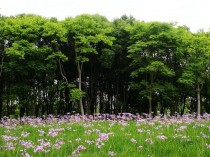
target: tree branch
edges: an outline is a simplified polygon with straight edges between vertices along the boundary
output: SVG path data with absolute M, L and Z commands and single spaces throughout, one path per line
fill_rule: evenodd
M 62 65 L 60 61 L 60 59 L 58 59 L 59 66 L 61 75 L 64 79 L 68 85 L 68 80 L 63 71 L 63 69 Z

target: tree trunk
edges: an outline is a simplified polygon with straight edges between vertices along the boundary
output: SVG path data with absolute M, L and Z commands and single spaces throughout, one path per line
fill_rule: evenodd
M 25 108 L 23 104 L 22 105 L 22 100 L 20 104 L 19 103 L 20 106 L 19 111 L 20 109 L 19 114 L 20 118 L 22 118 L 23 117 L 25 112 Z
M 82 73 L 81 75 L 82 71 L 82 68 L 81 70 L 79 63 L 77 63 L 77 66 L 79 78 L 78 82 L 79 90 L 82 91 L 82 79 L 81 81 L 82 75 L 81 77 Z M 82 116 L 84 116 L 84 111 L 83 107 L 82 96 L 79 101 L 81 113 Z
M 179 114 L 183 115 L 184 114 L 184 110 L 186 106 L 186 97 L 184 95 L 183 102 L 183 106 L 181 110 L 181 113 Z
M 7 116 L 10 117 L 10 108 L 11 100 L 7 100 Z
M 69 88 L 67 87 L 65 87 L 65 99 L 66 109 L 66 113 L 65 114 L 72 111 L 72 104 L 70 103 L 69 92 Z
M 152 91 L 150 91 L 149 94 L 149 114 L 153 113 L 152 112 Z
M 148 97 L 149 101 L 149 114 L 153 113 L 152 112 L 152 95 L 153 91 L 152 86 L 153 86 L 154 78 L 153 73 L 150 73 L 150 85 L 149 89 L 150 87 L 149 91 L 150 89 L 149 94 L 149 99 Z
M 201 89 L 199 84 L 197 84 L 197 115 L 200 115 L 201 113 L 201 100 L 200 95 Z
M 3 86 L 1 82 L 0 85 L 0 118 L 4 117 L 3 116 L 2 112 L 3 110 L 3 101 L 2 97 L 3 93 Z
M 96 84 L 95 71 L 91 63 L 91 67 L 90 80 L 90 100 L 88 105 L 89 113 L 93 115 L 95 113 L 93 112 L 97 112 L 95 110 L 97 107 L 96 98 L 97 100 L 97 95 L 96 91 L 97 89 Z
M 2 114 L 3 106 L 3 99 L 1 97 L 1 93 L 0 96 L 0 118 L 4 117 L 3 116 Z

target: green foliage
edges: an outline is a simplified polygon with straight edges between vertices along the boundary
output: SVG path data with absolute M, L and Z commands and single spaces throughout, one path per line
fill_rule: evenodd
M 99 61 L 100 61 L 102 66 L 106 68 L 109 68 L 109 70 L 112 66 L 114 59 L 114 55 L 115 55 L 114 51 L 113 51 L 109 49 L 103 49 L 102 52 L 101 56 L 99 57 Z
M 130 39 L 132 44 L 129 47 L 129 52 L 128 56 L 132 61 L 130 65 L 133 69 L 131 73 L 131 77 L 137 78 L 137 85 L 139 82 L 139 88 L 141 89 L 140 94 L 148 99 L 150 104 L 150 112 L 152 106 L 151 101 L 154 96 L 156 92 L 161 93 L 162 84 L 166 84 L 169 83 L 169 78 L 175 75 L 173 68 L 169 63 L 175 55 L 176 49 L 176 45 L 178 45 L 178 40 L 176 39 L 177 35 L 172 25 L 166 23 L 153 22 L 149 23 L 136 23 L 131 31 L 131 35 Z M 140 77 L 145 77 L 141 80 Z M 155 96 L 160 96 L 159 94 Z
M 54 52 L 54 53 L 50 55 L 45 59 L 48 60 L 55 59 L 59 59 L 64 62 L 68 61 L 68 57 L 67 57 L 61 52 Z
M 97 48 L 96 48 L 99 42 L 101 42 L 107 45 L 111 46 L 114 38 L 108 34 L 112 33 L 111 32 L 112 28 L 110 24 L 106 18 L 99 15 L 91 15 L 85 14 L 78 16 L 73 19 L 66 19 L 66 21 L 64 21 L 64 25 L 68 31 L 68 36 L 73 40 L 69 42 L 73 42 L 75 50 L 76 56 L 76 62 L 87 62 L 89 61 L 88 56 L 89 53 L 96 54 L 98 54 Z
M 77 88 L 74 88 L 70 90 L 70 99 L 74 102 L 80 100 L 83 96 L 84 98 L 85 92 L 82 91 Z
M 188 40 L 188 45 L 186 49 L 186 52 L 188 56 L 185 60 L 186 65 L 185 70 L 182 77 L 180 78 L 182 81 L 182 83 L 186 83 L 188 82 L 197 84 L 198 83 L 203 84 L 205 81 L 205 79 L 208 79 L 209 73 L 208 75 L 207 70 L 210 65 L 209 61 L 210 57 L 209 52 L 210 54 L 210 48 L 209 43 L 208 34 L 201 34 L 199 33 L 195 35 L 190 37 Z
M 157 109 L 176 111 L 185 110 L 195 111 L 197 99 L 194 94 L 201 95 L 201 108 L 203 112 L 208 111 L 210 99 L 209 100 L 210 56 L 210 33 L 202 31 L 195 33 L 190 32 L 186 26 L 179 26 L 172 23 L 158 22 L 141 22 L 135 19 L 131 16 L 124 15 L 109 22 L 106 17 L 96 14 L 92 15 L 84 14 L 71 18 L 60 21 L 55 18 L 48 19 L 43 17 L 31 14 L 22 14 L 12 17 L 8 17 L 0 16 L 0 116 L 14 114 L 16 110 L 23 114 L 34 115 L 48 114 L 52 113 L 57 114 L 62 114 L 72 111 L 75 103 L 70 102 L 83 99 L 80 103 L 80 107 L 85 107 L 85 111 L 89 113 L 97 111 L 109 113 L 126 112 L 147 112 L 147 103 L 152 104 L 155 113 Z M 86 106 L 81 103 L 86 101 Z

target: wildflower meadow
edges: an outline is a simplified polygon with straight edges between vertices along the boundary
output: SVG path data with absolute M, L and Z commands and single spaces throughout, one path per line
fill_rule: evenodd
M 77 156 L 86 157 L 108 157 L 112 156 L 121 157 L 210 157 L 210 114 L 205 114 L 202 116 L 196 116 L 189 114 L 181 116 L 161 117 L 162 116 L 151 117 L 147 115 L 143 115 L 126 113 L 115 115 L 104 114 L 80 116 L 79 114 L 56 117 L 52 115 L 40 118 L 26 117 L 19 119 L 10 119 L 6 117 L 2 118 L 0 122 L 0 157 L 73 157 Z

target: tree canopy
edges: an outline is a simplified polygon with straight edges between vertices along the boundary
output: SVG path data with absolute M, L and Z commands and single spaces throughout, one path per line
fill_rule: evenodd
M 28 116 L 40 116 L 50 114 L 60 115 L 77 112 L 83 114 L 107 113 L 114 114 L 125 112 L 157 114 L 157 111 L 165 115 L 168 111 L 172 115 L 176 113 L 183 114 L 187 112 L 201 114 L 205 112 L 210 112 L 210 83 L 209 79 L 210 73 L 210 33 L 201 31 L 193 33 L 185 26 L 179 26 L 172 23 L 158 22 L 147 22 L 139 21 L 131 16 L 124 15 L 111 21 L 105 17 L 98 14 L 84 14 L 74 17 L 76 18 L 69 17 L 64 20 L 60 21 L 55 18 L 45 18 L 41 16 L 30 14 L 20 14 L 20 15 L 8 17 L 0 16 L 0 117 L 7 116 L 17 117 Z

